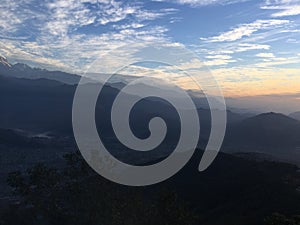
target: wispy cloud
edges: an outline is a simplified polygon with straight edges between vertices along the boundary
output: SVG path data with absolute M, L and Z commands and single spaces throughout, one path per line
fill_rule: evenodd
M 300 5 L 295 5 L 293 6 L 285 6 L 281 7 L 282 11 L 275 13 L 272 14 L 272 17 L 276 17 L 291 16 L 300 15 Z
M 226 65 L 230 63 L 236 62 L 236 60 L 219 59 L 218 59 L 214 59 L 216 60 L 205 61 L 204 64 L 208 66 L 217 66 Z
M 233 51 L 236 52 L 243 52 L 253 50 L 262 50 L 260 49 L 266 50 L 270 49 L 271 46 L 269 45 L 263 44 L 247 43 L 240 43 L 236 46 L 233 46 Z
M 258 57 L 263 58 L 275 58 L 274 54 L 272 53 L 259 53 L 255 55 Z
M 115 29 L 121 30 L 126 29 L 134 29 L 141 28 L 145 26 L 145 24 L 134 22 L 132 23 L 130 23 L 119 25 L 116 24 L 112 26 Z
M 88 8 L 84 6 L 84 2 L 82 2 L 77 0 L 61 1 L 56 0 L 47 4 L 48 11 L 49 13 L 49 17 L 43 29 L 43 32 L 48 33 L 55 36 L 66 36 L 71 29 L 75 29 L 87 25 L 95 23 L 96 17 Z
M 233 61 L 232 56 L 228 55 L 209 55 L 204 58 L 210 59 L 212 60 L 204 61 L 205 65 L 210 66 L 217 66 L 226 65 L 230 63 L 236 62 L 236 60 L 234 60 Z
M 276 11 L 278 11 L 271 14 L 272 17 L 280 17 L 293 16 L 300 15 L 300 1 L 298 0 L 267 0 L 263 6 L 261 8 L 263 9 Z
M 255 4 L 244 11 L 243 0 L 157 0 L 150 2 L 137 0 L 131 1 L 109 0 L 49 0 L 45 1 L 33 0 L 2 0 L 0 7 L 0 54 L 5 56 L 13 62 L 25 62 L 32 65 L 52 69 L 57 69 L 79 73 L 83 72 L 93 60 L 121 46 L 137 42 L 163 42 L 172 45 L 186 45 L 199 54 L 203 61 L 218 78 L 227 94 L 278 93 L 282 92 L 290 86 L 289 91 L 299 90 L 299 62 L 298 49 L 300 29 L 299 20 L 295 16 L 300 15 L 299 10 L 300 0 L 266 0 L 259 4 Z M 230 16 L 230 19 L 210 20 L 204 23 L 198 22 L 206 16 L 207 5 L 212 13 L 215 8 L 223 16 Z M 188 68 L 202 68 L 203 64 L 198 62 L 190 62 L 184 65 Z M 123 52 L 114 59 L 121 60 L 130 56 Z M 233 9 L 218 6 L 237 3 Z M 214 27 L 216 21 L 221 23 Z M 288 52 L 283 55 L 279 52 Z M 280 86 L 284 82 L 285 87 Z
M 202 38 L 200 39 L 209 42 L 226 42 L 224 41 L 230 42 L 238 40 L 244 37 L 248 37 L 252 34 L 260 30 L 264 30 L 271 29 L 275 27 L 281 26 L 290 22 L 289 20 L 277 20 L 274 19 L 270 20 L 257 20 L 251 23 L 246 24 L 242 24 L 236 27 L 229 31 L 222 33 L 219 35 L 207 38 Z
M 208 59 L 220 59 L 227 60 L 233 58 L 229 55 L 210 55 L 205 57 Z
M 224 5 L 236 3 L 241 2 L 247 1 L 245 0 L 170 0 L 170 2 L 174 2 L 180 4 L 185 4 L 189 5 L 193 7 L 203 6 L 219 4 Z
M 66 1 L 56 0 L 51 0 L 43 4 L 36 0 L 21 0 L 17 3 L 9 0 L 5 0 L 4 4 L 1 4 L 0 25 L 0 45 L 5 46 L 0 49 L 0 53 L 15 61 L 25 61 L 31 64 L 35 65 L 39 64 L 43 67 L 50 68 L 54 65 L 58 68 L 72 72 L 83 71 L 86 65 L 98 57 L 115 48 L 131 42 L 142 41 L 168 41 L 165 33 L 169 30 L 164 26 L 148 24 L 148 21 L 152 21 L 177 12 L 174 8 L 145 9 L 141 3 L 110 0 L 70 0 Z M 25 31 L 30 34 L 30 38 L 23 38 L 19 33 L 24 34 Z M 89 32 L 82 32 L 81 29 L 85 29 L 88 27 Z M 34 24 L 38 24 L 35 28 Z
M 300 63 L 300 59 L 297 57 L 286 57 L 288 58 L 282 57 L 273 57 L 268 59 L 263 62 L 255 64 L 254 66 L 258 68 L 264 68 L 277 66 L 288 65 L 296 65 Z
M 42 13 L 43 9 L 38 7 L 31 7 L 34 0 L 22 0 L 16 1 L 6 0 L 2 0 L 0 6 L 0 35 L 4 38 L 14 39 L 23 38 L 21 39 L 27 38 L 31 36 L 31 32 L 27 29 L 26 29 L 29 24 L 31 30 L 36 29 L 40 26 L 39 22 L 48 16 Z M 36 5 L 38 6 L 40 5 L 37 1 Z

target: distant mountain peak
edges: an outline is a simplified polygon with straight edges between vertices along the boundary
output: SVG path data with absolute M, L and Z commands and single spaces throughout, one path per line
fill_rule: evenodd
M 17 63 L 13 65 L 13 67 L 19 69 L 17 70 L 22 70 L 33 69 L 31 67 L 24 63 Z
M 0 64 L 6 67 L 11 67 L 11 64 L 7 61 L 6 57 L 0 55 Z
M 255 116 L 253 116 L 257 118 L 262 117 L 276 118 L 280 118 L 291 119 L 291 118 L 281 113 L 271 112 L 266 112 L 268 113 L 263 113 Z
M 253 117 L 274 117 L 281 116 L 279 117 L 284 116 L 287 117 L 285 115 L 280 113 L 274 112 L 267 112 L 259 114 L 258 114 Z
M 251 124 L 253 123 L 257 123 L 261 125 L 261 126 L 266 125 L 271 126 L 288 125 L 286 124 L 293 125 L 298 124 L 298 121 L 290 117 L 280 113 L 270 112 L 266 113 L 263 113 L 247 119 L 245 121 Z
M 44 69 L 38 68 L 34 68 L 24 63 L 17 63 L 13 64 L 13 65 L 8 62 L 6 58 L 0 55 L 0 75 L 5 77 L 22 78 L 35 80 L 40 79 L 44 79 L 61 82 L 60 83 L 73 85 L 78 83 L 81 77 L 79 75 L 58 71 L 51 71 Z

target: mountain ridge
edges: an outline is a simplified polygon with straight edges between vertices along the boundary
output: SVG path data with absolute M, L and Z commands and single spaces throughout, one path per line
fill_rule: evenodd
M 28 65 L 24 63 L 22 63 L 10 64 L 5 57 L 1 56 L 0 57 L 0 75 L 5 76 L 19 78 L 24 78 L 33 80 L 42 78 L 52 80 L 58 81 L 63 83 L 72 85 L 77 84 L 80 80 L 81 76 L 74 74 L 69 73 L 60 71 L 50 71 L 45 69 L 37 68 L 33 68 Z
M 290 117 L 299 121 L 300 121 L 300 111 L 299 111 L 297 112 L 296 112 L 289 114 Z
M 223 146 L 223 150 L 226 152 L 253 152 L 271 154 L 277 157 L 284 158 L 284 160 L 291 162 L 296 160 L 300 166 L 299 150 L 300 142 L 300 122 L 283 114 L 271 112 L 267 113 L 260 114 L 256 116 L 248 118 L 236 124 L 229 125 Z

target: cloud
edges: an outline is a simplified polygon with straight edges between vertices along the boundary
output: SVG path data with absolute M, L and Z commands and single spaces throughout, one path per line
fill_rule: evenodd
M 45 25 L 44 32 L 53 35 L 60 36 L 64 36 L 77 30 L 78 28 L 90 25 L 98 26 L 101 25 L 106 25 L 110 23 L 116 23 L 124 21 L 129 17 L 134 17 L 138 20 L 129 24 L 117 25 L 119 24 L 114 24 L 117 29 L 139 28 L 143 27 L 142 21 L 149 20 L 153 20 L 163 16 L 169 12 L 163 12 L 161 9 L 160 12 L 144 10 L 141 6 L 126 4 L 120 1 L 113 0 L 109 1 L 102 0 L 102 1 L 74 0 L 65 1 L 55 0 L 47 5 L 48 9 L 50 13 L 49 18 Z M 86 4 L 92 4 L 92 7 Z M 143 13 L 145 17 L 142 17 Z
M 111 26 L 115 29 L 121 30 L 126 29 L 136 29 L 141 28 L 145 26 L 145 24 L 133 22 L 133 23 L 124 24 L 120 25 L 116 25 L 118 24 Z
M 29 37 L 27 36 L 31 36 L 31 32 L 28 31 L 27 26 L 31 26 L 31 29 L 36 29 L 39 25 L 38 21 L 43 20 L 46 16 L 41 8 L 31 7 L 34 1 L 35 0 L 21 0 L 17 1 L 5 0 L 1 0 L 0 9 L 0 35 L 4 38 L 16 39 L 20 38 L 24 39 Z M 22 30 L 22 32 L 18 31 Z M 39 5 L 39 3 L 36 4 Z
M 177 12 L 179 10 L 172 8 L 163 8 L 159 10 L 150 10 L 140 9 L 136 12 L 135 16 L 138 21 L 142 21 L 153 20 L 161 18 L 167 15 L 173 14 Z
M 176 14 L 179 10 L 172 8 L 161 8 L 149 7 L 141 1 L 97 0 L 48 0 L 42 3 L 37 0 L 2 0 L 0 7 L 0 53 L 13 62 L 25 62 L 32 65 L 50 69 L 58 69 L 71 72 L 82 73 L 91 62 L 108 52 L 121 46 L 137 42 L 162 42 L 177 46 L 181 43 L 174 43 L 172 38 L 168 36 L 168 23 L 179 21 L 185 26 L 185 13 Z M 210 67 L 212 72 L 218 79 L 227 95 L 242 95 L 263 93 L 278 93 L 299 90 L 299 78 L 300 70 L 286 67 L 297 67 L 300 62 L 299 56 L 295 57 L 298 48 L 289 48 L 288 43 L 298 43 L 299 26 L 291 20 L 278 19 L 284 16 L 298 15 L 298 9 L 299 1 L 291 0 L 267 0 L 261 7 L 271 13 L 258 14 L 260 18 L 268 17 L 266 19 L 252 20 L 248 23 L 234 24 L 227 30 L 221 30 L 210 37 L 202 38 L 202 42 L 197 46 L 192 46 L 205 60 L 204 64 Z M 233 0 L 165 0 L 164 1 L 188 6 L 197 7 L 220 4 L 228 4 L 244 1 Z M 201 62 L 192 61 L 182 66 L 194 69 L 204 68 Z M 123 60 L 128 56 L 125 51 L 112 60 Z M 282 58 L 274 56 L 271 51 L 279 55 L 279 51 L 290 51 Z M 223 23 L 227 25 L 230 22 L 239 21 L 240 17 L 233 18 Z M 176 35 L 183 30 L 173 30 L 169 32 Z M 185 37 L 179 40 L 187 41 L 190 36 L 184 33 Z M 244 14 L 242 19 L 249 19 L 248 15 Z M 179 29 L 172 25 L 170 29 Z M 172 4 L 159 4 L 163 6 Z M 168 20 L 164 18 L 169 15 Z M 269 16 L 275 17 L 270 19 Z
M 206 53 L 214 55 L 225 54 L 230 54 L 235 53 L 231 50 L 216 50 L 212 51 L 209 51 Z
M 233 58 L 231 56 L 227 55 L 208 55 L 210 56 L 206 56 L 205 58 L 210 59 L 218 59 L 227 60 Z
M 83 2 L 77 0 L 61 1 L 57 0 L 47 4 L 48 10 L 50 13 L 49 18 L 44 27 L 43 32 L 48 33 L 55 36 L 66 36 L 70 30 L 91 24 L 92 24 L 96 21 L 96 17 L 90 10 L 90 9 L 85 6 Z
M 203 6 L 212 5 L 218 4 L 223 5 L 231 4 L 240 2 L 244 2 L 247 0 L 170 0 L 170 2 L 174 2 L 175 3 L 189 5 L 193 7 Z
M 287 43 L 298 44 L 300 43 L 300 40 L 294 39 L 296 38 L 288 38 L 286 41 Z
M 229 31 L 222 33 L 219 35 L 207 38 L 201 38 L 201 40 L 203 40 L 207 42 L 232 42 L 243 38 L 244 37 L 248 37 L 254 33 L 261 30 L 266 30 L 281 26 L 290 22 L 289 20 L 279 20 L 273 19 L 271 20 L 257 20 L 251 23 L 246 24 L 242 24 L 236 27 Z
M 260 53 L 255 55 L 258 57 L 263 58 L 275 58 L 274 54 L 272 53 Z
M 219 66 L 226 65 L 230 63 L 236 62 L 236 60 L 234 60 L 233 61 L 232 56 L 228 55 L 209 55 L 204 58 L 211 59 L 213 60 L 211 60 L 203 62 L 206 64 L 204 65 L 211 66 Z
M 253 50 L 259 50 L 263 49 L 265 50 L 269 50 L 271 46 L 270 45 L 262 44 L 245 43 L 241 43 L 236 46 L 232 48 L 234 52 L 243 52 Z
M 280 17 L 293 16 L 300 15 L 300 1 L 298 0 L 269 0 L 265 2 L 265 4 L 260 8 L 267 10 L 274 10 L 278 12 L 276 12 L 271 14 L 272 17 Z
M 220 59 L 214 59 L 216 60 L 205 61 L 204 64 L 208 66 L 217 66 L 226 65 L 230 63 L 236 62 L 236 60 Z
M 111 0 L 70 0 L 66 1 L 56 0 L 51 0 L 46 3 L 41 4 L 38 0 L 19 0 L 18 3 L 8 0 L 2 0 L 0 8 L 1 12 L 0 17 L 0 45 L 3 46 L 0 50 L 1 54 L 5 55 L 10 59 L 14 59 L 14 62 L 22 61 L 32 65 L 52 69 L 56 66 L 59 69 L 71 72 L 77 72 L 81 73 L 89 63 L 107 52 L 120 46 L 141 41 L 146 42 L 152 41 L 157 42 L 170 42 L 165 34 L 168 30 L 165 26 L 153 25 L 148 23 L 149 20 L 154 20 L 177 12 L 177 10 L 172 8 L 167 8 L 153 9 L 149 10 L 144 8 L 143 4 L 129 1 L 128 2 Z M 25 32 L 30 33 L 30 39 L 22 36 Z
M 272 17 L 278 17 L 289 16 L 293 16 L 300 15 L 300 5 L 293 5 L 295 6 L 291 6 L 281 7 L 282 11 L 275 13 L 272 14 Z
M 269 60 L 265 60 L 265 62 L 255 64 L 254 66 L 258 68 L 264 68 L 277 66 L 275 67 L 278 68 L 278 66 L 285 65 L 298 65 L 300 63 L 300 59 L 297 57 L 286 57 L 288 58 L 280 57 L 275 57 L 273 58 L 269 58 Z

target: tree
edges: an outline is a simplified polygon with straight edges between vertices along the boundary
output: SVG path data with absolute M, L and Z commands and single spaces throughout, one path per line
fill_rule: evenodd
M 265 219 L 265 225 L 300 225 L 300 216 L 295 216 L 291 218 L 287 218 L 287 217 L 281 214 L 277 213 L 274 213 L 271 216 L 267 217 L 266 221 Z
M 141 225 L 151 225 L 155 224 L 160 225 L 192 225 L 195 221 L 195 215 L 187 208 L 183 202 L 179 200 L 175 192 L 168 190 L 161 191 L 158 193 L 154 193 L 155 198 L 150 197 L 145 193 L 143 188 L 126 187 L 112 183 L 102 178 L 92 170 L 88 166 L 78 153 L 74 154 L 69 154 L 65 156 L 67 166 L 62 170 L 53 169 L 41 164 L 35 166 L 24 173 L 18 172 L 11 173 L 8 178 L 9 185 L 13 187 L 14 193 L 20 200 L 20 204 L 12 206 L 7 212 L 4 218 L 4 225 L 33 225 L 37 224 L 41 225 L 45 224 L 56 225 L 80 225 L 84 224 L 95 225 L 103 224 L 120 225 Z

